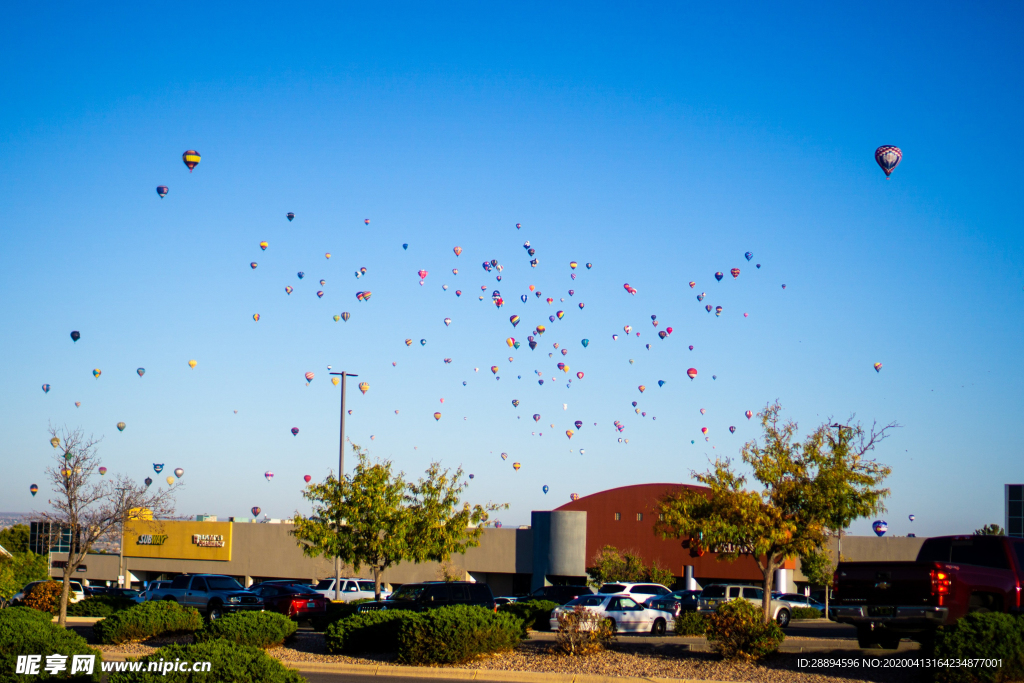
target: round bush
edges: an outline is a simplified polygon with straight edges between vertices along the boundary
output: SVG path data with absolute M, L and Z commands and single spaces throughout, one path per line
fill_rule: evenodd
M 164 675 L 162 671 L 118 672 L 110 674 L 108 683 L 304 683 L 304 678 L 296 671 L 289 669 L 259 648 L 242 645 L 223 640 L 212 640 L 201 643 L 188 645 L 169 645 L 137 661 L 144 662 L 147 669 L 149 662 L 173 664 L 177 661 L 190 663 L 197 662 L 210 662 L 210 670 L 205 672 L 179 671 L 169 671 Z
M 193 632 L 203 627 L 202 617 L 195 608 L 181 606 L 176 601 L 147 601 L 114 614 L 96 623 L 93 627 L 94 634 L 103 644 L 114 644 L 145 639 L 152 636 L 170 633 Z
M 763 610 L 743 599 L 737 599 L 720 604 L 714 614 L 707 616 L 707 637 L 714 650 L 720 653 L 726 659 L 735 659 L 756 660 L 777 651 L 785 636 L 778 624 L 773 620 L 765 624 Z
M 23 606 L 43 612 L 54 613 L 59 609 L 59 603 L 62 590 L 62 583 L 54 581 L 46 581 L 33 586 L 25 594 L 21 602 Z
M 935 638 L 935 658 L 942 660 L 971 659 L 979 660 L 990 659 L 1001 659 L 1001 667 L 982 667 L 983 662 L 978 661 L 979 667 L 950 668 L 940 669 L 936 672 L 936 680 L 942 683 L 998 683 L 1024 680 L 1024 617 L 1000 613 L 969 613 L 954 624 L 940 629 Z
M 208 623 L 200 630 L 195 633 L 195 641 L 200 642 L 217 639 L 225 640 L 239 644 L 262 648 L 276 647 L 292 637 L 298 628 L 296 623 L 284 615 L 274 612 L 254 612 L 229 614 Z
M 418 619 L 409 620 L 402 623 L 398 634 L 398 660 L 413 664 L 452 664 L 466 661 L 478 655 L 514 649 L 520 642 L 524 628 L 519 618 L 507 613 L 496 613 L 483 607 L 459 605 L 430 610 L 420 614 Z
M 369 599 L 361 599 L 349 602 L 336 602 L 332 601 L 327 603 L 327 610 L 324 615 L 312 617 L 309 622 L 315 631 L 322 632 L 332 623 L 339 620 L 356 614 L 358 605 L 373 601 Z
M 675 618 L 674 625 L 674 631 L 676 635 L 683 636 L 702 636 L 706 634 L 707 630 L 707 619 L 702 615 L 695 611 L 686 611 L 681 613 Z
M 365 652 L 393 652 L 398 650 L 398 634 L 402 623 L 418 619 L 421 615 L 414 612 L 403 610 L 379 610 L 350 616 L 336 621 L 328 626 L 325 632 L 325 641 L 328 651 L 332 653 L 358 654 Z
M 67 610 L 67 616 L 98 617 L 108 617 L 119 611 L 129 609 L 137 604 L 132 600 L 125 598 L 109 596 L 94 596 L 73 604 L 69 604 Z
M 58 654 L 66 656 L 69 670 L 73 655 L 95 655 L 93 675 L 62 679 L 76 681 L 100 681 L 100 652 L 87 646 L 87 641 L 73 631 L 64 629 L 51 622 L 51 614 L 27 608 L 7 608 L 0 611 L 0 683 L 23 683 L 50 678 L 40 666 L 41 675 L 33 676 L 15 674 L 18 655 L 42 655 L 44 664 L 47 655 Z
M 529 600 L 505 604 L 498 608 L 498 613 L 506 613 L 521 619 L 524 624 L 524 638 L 526 629 L 531 629 L 541 631 L 550 631 L 550 619 L 552 610 L 559 606 L 556 602 L 545 600 Z

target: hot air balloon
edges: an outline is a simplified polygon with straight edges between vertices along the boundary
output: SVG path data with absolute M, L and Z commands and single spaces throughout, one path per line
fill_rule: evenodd
M 44 392 L 44 394 L 46 393 L 50 390 L 50 386 L 48 383 L 44 384 L 41 387 Z
M 259 244 L 261 250 L 266 250 L 268 246 L 268 242 L 262 240 Z
M 311 481 L 312 477 L 311 476 L 307 474 L 308 475 L 304 475 L 303 479 L 307 484 Z
M 749 251 L 747 251 L 744 255 L 747 261 L 749 262 L 752 258 L 753 257 L 753 253 Z
M 878 362 L 875 362 L 873 366 L 876 371 L 876 372 L 880 372 L 880 370 L 882 367 L 882 363 Z
M 258 517 L 261 512 L 261 508 L 257 506 L 253 506 L 251 510 L 253 517 Z
M 753 415 L 752 411 L 748 410 L 744 412 L 744 414 L 747 419 L 750 420 Z
M 734 279 L 739 277 L 740 273 L 741 272 L 739 268 L 731 268 L 730 272 Z
M 102 466 L 98 468 L 99 474 L 104 477 L 107 471 L 107 468 Z
M 194 369 L 196 367 L 197 363 L 195 360 L 189 360 L 188 363 L 189 367 Z
M 518 471 L 521 467 L 521 464 L 518 462 L 514 462 L 513 465 L 513 469 L 518 472 Z
M 357 300 L 364 301 L 368 300 L 371 296 L 373 292 L 367 291 L 361 291 L 356 293 Z
M 909 514 L 908 518 L 910 522 L 914 522 L 916 518 L 917 517 L 913 514 Z
M 260 318 L 260 314 L 258 313 L 257 313 L 253 315 L 253 317 L 254 321 L 258 322 Z
M 435 420 L 438 421 L 440 420 L 442 414 L 439 412 L 435 412 L 433 415 Z
M 446 326 L 450 326 L 451 322 L 451 319 L 446 317 L 443 322 Z
M 148 487 L 151 485 L 153 480 L 151 478 L 147 477 L 144 481 L 144 482 L 147 488 Z
M 883 520 L 875 520 L 872 525 L 872 529 L 876 535 L 880 537 L 884 535 L 887 531 L 887 523 Z
M 403 243 L 402 248 L 403 246 L 403 250 L 407 250 L 408 246 L 408 243 Z
M 81 337 L 80 332 L 76 330 L 75 330 L 70 333 L 71 338 L 73 342 L 77 342 Z
M 462 253 L 462 248 L 459 246 L 454 246 L 453 251 L 457 257 Z
M 52 447 L 56 449 L 59 446 L 60 442 L 59 438 L 53 436 L 50 440 Z
M 688 377 L 692 380 L 696 377 L 698 373 L 697 369 L 693 368 L 689 368 L 686 373 Z
M 421 339 L 420 342 L 421 346 L 425 346 L 426 342 L 426 340 L 425 339 Z
M 532 416 L 535 422 L 538 422 L 541 416 L 539 415 L 541 414 L 535 414 Z
M 549 492 L 549 487 L 548 485 L 544 485 L 542 488 L 543 493 L 546 494 Z
M 295 215 L 293 212 L 288 212 L 286 215 L 287 220 L 290 222 L 294 219 Z
M 161 199 L 167 195 L 168 191 L 168 186 L 156 186 L 156 191 Z
M 299 433 L 299 429 L 300 428 L 294 427 L 290 430 L 293 436 L 295 436 Z
M 99 369 L 97 368 L 93 370 L 93 374 L 95 378 L 98 378 L 102 373 L 103 372 Z
M 166 479 L 168 486 L 172 486 L 174 482 L 174 478 L 170 476 L 169 475 Z
M 332 377 L 331 380 L 332 384 L 336 385 L 337 387 L 340 383 L 340 378 L 336 377 Z
M 201 162 L 201 156 L 196 150 L 187 150 L 183 153 L 182 157 L 184 164 L 189 168 L 190 172 Z
M 566 431 L 566 435 L 570 440 L 574 434 L 574 431 L 571 429 L 567 430 Z
M 367 392 L 370 387 L 370 386 L 367 382 L 363 381 L 358 384 L 358 387 L 360 391 L 361 391 L 364 396 L 366 392 Z
M 702 434 L 707 435 L 708 431 L 708 428 L 706 427 L 702 427 L 701 430 Z
M 889 145 L 884 145 L 877 148 L 874 155 L 877 163 L 885 173 L 888 180 L 892 172 L 899 164 L 902 158 L 902 151 L 897 147 Z
M 292 287 L 290 285 L 285 287 L 286 294 L 290 294 L 289 295 L 294 291 Z
M 709 304 L 705 306 L 706 311 L 709 313 L 711 312 L 712 308 L 713 307 Z
M 123 422 L 118 422 L 116 426 L 119 431 L 123 432 L 124 428 L 125 430 L 126 424 Z
M 264 473 L 264 477 L 266 478 L 268 482 L 270 482 L 274 476 L 273 472 L 268 470 Z
M 322 297 L 324 293 L 323 291 L 317 291 L 317 293 L 316 293 L 319 298 L 323 298 Z
M 369 225 L 370 224 L 370 220 L 371 219 L 367 218 L 363 220 L 365 225 Z
M 29 489 L 32 496 L 34 497 L 37 493 L 39 489 L 39 488 L 36 484 L 32 484 Z
M 257 262 L 251 262 L 250 265 L 251 269 L 256 269 L 258 266 Z
M 176 477 L 180 479 L 183 476 L 184 472 L 183 468 L 178 467 L 174 471 L 175 478 Z
M 730 433 L 735 433 L 736 429 L 736 427 L 734 426 L 730 426 L 729 429 Z
M 723 308 L 722 306 L 716 306 L 715 309 L 716 317 L 720 316 L 721 312 L 722 312 Z
M 349 312 L 344 312 L 340 315 L 341 319 L 347 322 L 350 319 L 351 315 Z
M 315 376 L 313 372 L 307 372 L 303 375 L 307 381 L 307 383 L 313 381 L 314 377 Z
M 498 371 L 498 366 L 491 366 L 491 368 L 492 374 L 496 374 Z
M 164 464 L 160 463 L 153 463 L 153 468 L 156 473 L 161 473 L 164 467 Z
M 646 387 L 643 385 L 639 385 L 638 388 L 638 390 L 642 393 L 644 392 Z

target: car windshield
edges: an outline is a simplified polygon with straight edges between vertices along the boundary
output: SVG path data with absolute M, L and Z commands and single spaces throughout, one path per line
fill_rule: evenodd
M 707 599 L 708 598 L 725 598 L 725 586 L 709 586 L 702 591 L 701 598 Z
M 571 606 L 598 607 L 603 603 L 604 599 L 603 597 L 596 595 L 591 595 L 587 596 L 581 596 L 567 603 L 567 606 Z
M 605 584 L 600 588 L 599 593 L 605 594 L 609 594 L 626 592 L 627 588 L 621 584 Z
M 375 592 L 375 585 L 373 581 L 358 581 L 359 590 L 366 592 Z
M 395 601 L 413 601 L 422 597 L 428 587 L 427 585 L 420 584 L 416 585 L 411 585 L 403 586 L 393 593 L 389 599 Z
M 230 577 L 216 576 L 206 577 L 207 585 L 211 591 L 226 590 L 244 590 L 242 586 L 234 579 Z

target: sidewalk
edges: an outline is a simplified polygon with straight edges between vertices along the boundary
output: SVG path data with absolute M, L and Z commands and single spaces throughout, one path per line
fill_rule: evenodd
M 708 681 L 692 679 L 647 678 L 551 673 L 448 668 L 381 665 L 317 664 L 310 663 L 282 661 L 285 666 L 306 673 L 348 674 L 352 675 L 431 679 L 487 681 L 498 683 L 514 682 L 531 683 L 636 683 L 656 681 L 662 681 L 674 683 L 712 683 Z

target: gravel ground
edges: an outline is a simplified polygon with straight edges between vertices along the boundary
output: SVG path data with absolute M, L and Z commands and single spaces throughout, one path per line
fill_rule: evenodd
M 555 653 L 551 640 L 527 640 L 513 651 L 484 657 L 452 668 L 484 670 L 546 672 L 553 673 L 688 679 L 758 683 L 854 683 L 861 681 L 876 683 L 906 683 L 922 680 L 916 669 L 871 667 L 832 668 L 815 672 L 798 668 L 797 660 L 832 656 L 860 660 L 860 652 L 778 655 L 758 664 L 726 663 L 712 653 L 690 652 L 679 646 L 630 643 L 628 639 L 620 639 L 607 651 L 586 657 L 572 658 Z M 394 654 L 373 654 L 357 657 L 327 654 L 322 633 L 300 630 L 292 641 L 283 646 L 268 650 L 268 654 L 282 661 L 297 663 L 327 663 L 366 665 L 393 663 Z M 191 635 L 152 638 L 143 642 L 118 645 L 93 645 L 103 652 L 136 657 L 150 654 L 166 644 L 191 642 Z M 74 629 L 87 638 L 91 635 L 91 626 Z M 901 653 L 901 657 L 910 659 L 915 653 Z

